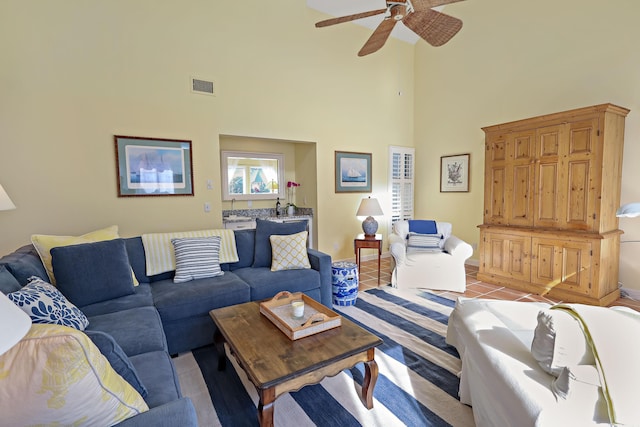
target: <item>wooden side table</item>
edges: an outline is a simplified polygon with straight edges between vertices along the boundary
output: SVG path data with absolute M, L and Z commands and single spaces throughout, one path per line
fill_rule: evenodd
M 382 234 L 377 234 L 374 236 L 367 236 L 363 234 L 358 234 L 354 241 L 354 247 L 356 259 L 356 263 L 358 267 L 358 273 L 360 273 L 360 251 L 362 248 L 369 249 L 378 249 L 378 285 L 380 285 L 380 262 L 382 250 Z

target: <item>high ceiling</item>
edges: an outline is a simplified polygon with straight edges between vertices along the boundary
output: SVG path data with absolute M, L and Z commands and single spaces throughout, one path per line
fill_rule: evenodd
M 331 16 L 338 17 L 367 11 L 386 8 L 386 4 L 385 0 L 307 0 L 307 6 Z M 414 44 L 419 38 L 417 35 L 403 25 L 396 25 L 390 36 Z M 354 21 L 351 22 L 371 29 L 375 29 L 383 19 L 385 15 L 378 15 Z M 440 11 L 443 8 L 435 8 Z M 350 25 L 347 23 L 340 25 Z

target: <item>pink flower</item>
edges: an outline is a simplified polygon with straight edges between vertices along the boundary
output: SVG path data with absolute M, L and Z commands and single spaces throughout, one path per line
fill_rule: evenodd
M 300 184 L 292 181 L 288 181 L 287 186 L 289 188 L 293 187 L 297 187 L 301 185 Z

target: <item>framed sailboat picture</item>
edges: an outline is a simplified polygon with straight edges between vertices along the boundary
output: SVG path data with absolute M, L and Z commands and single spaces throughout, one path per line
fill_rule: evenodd
M 335 193 L 352 193 L 363 192 L 370 193 L 372 190 L 372 153 L 367 153 L 335 151 Z
M 192 161 L 191 141 L 183 140 L 148 138 L 115 135 L 116 162 L 118 182 L 118 197 L 145 196 L 175 196 L 194 195 L 193 188 Z

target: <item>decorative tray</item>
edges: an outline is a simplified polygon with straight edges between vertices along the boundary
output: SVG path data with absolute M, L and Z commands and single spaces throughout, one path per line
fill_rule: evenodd
M 287 291 L 282 291 L 269 300 L 260 303 L 260 313 L 266 317 L 290 339 L 294 340 L 305 337 L 337 327 L 341 326 L 341 316 L 326 307 L 313 299 L 301 293 L 291 293 Z M 298 318 L 293 316 L 293 310 L 291 304 L 295 300 L 300 300 L 304 301 L 304 313 L 302 317 Z

